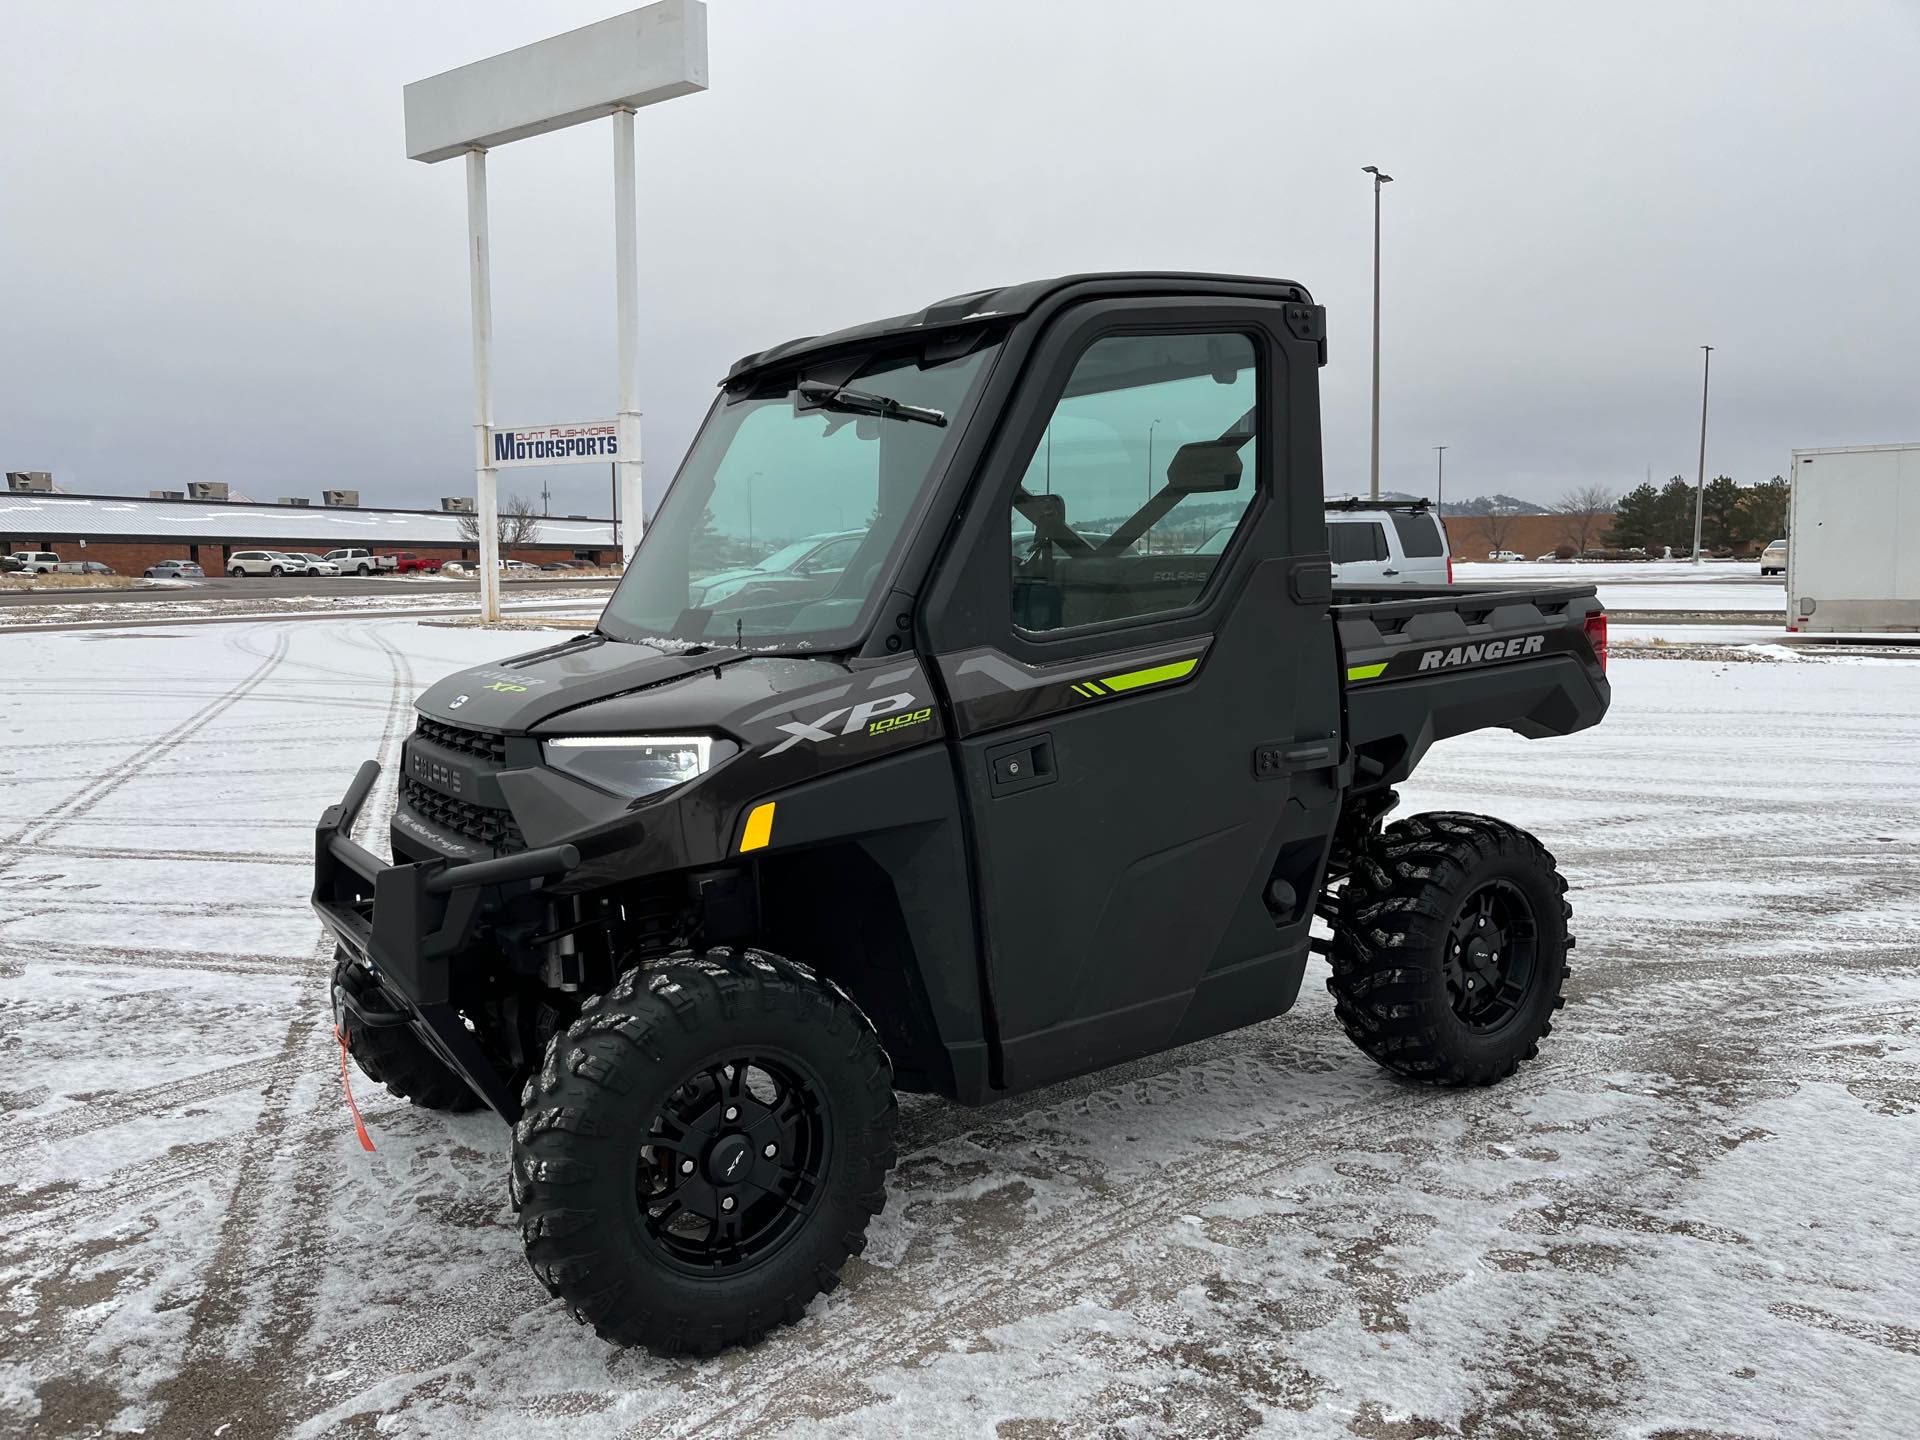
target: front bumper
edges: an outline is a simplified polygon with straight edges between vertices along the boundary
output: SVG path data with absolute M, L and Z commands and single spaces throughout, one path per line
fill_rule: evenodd
M 389 865 L 350 838 L 351 829 L 382 768 L 377 761 L 364 762 L 340 803 L 326 809 L 316 829 L 313 908 L 350 958 L 365 966 L 374 984 L 334 988 L 335 1022 L 343 1027 L 405 1025 L 489 1105 L 510 1122 L 519 1118 L 520 1102 L 451 1001 L 449 970 L 454 959 L 471 949 L 491 901 L 502 887 L 562 875 L 580 865 L 579 851 L 573 845 L 560 845 L 457 866 L 442 860 Z

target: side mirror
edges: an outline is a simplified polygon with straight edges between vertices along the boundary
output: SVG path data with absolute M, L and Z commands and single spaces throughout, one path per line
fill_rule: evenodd
M 1226 440 L 1212 440 L 1191 442 L 1181 446 L 1168 465 L 1167 484 L 1170 489 L 1182 493 L 1210 493 L 1230 491 L 1239 488 L 1244 468 L 1239 450 L 1248 437 L 1241 436 Z

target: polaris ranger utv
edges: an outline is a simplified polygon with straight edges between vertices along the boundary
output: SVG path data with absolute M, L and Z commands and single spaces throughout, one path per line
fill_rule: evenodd
M 1080 276 L 964 295 L 913 314 L 772 348 L 735 364 L 632 563 L 592 633 L 434 684 L 404 750 L 387 865 L 349 835 L 379 769 L 370 761 L 318 825 L 314 905 L 341 945 L 332 994 L 341 1038 L 367 1076 L 430 1109 L 491 1108 L 512 1125 L 510 1193 L 539 1280 L 607 1340 L 695 1354 L 756 1338 L 832 1287 L 884 1201 L 899 1089 L 978 1104 L 1277 1016 L 1293 1004 L 1312 948 L 1329 954 L 1337 1017 L 1361 1050 L 1404 1077 L 1444 1085 L 1490 1084 L 1533 1055 L 1561 1001 L 1570 914 L 1551 855 L 1527 833 L 1483 816 L 1435 813 L 1384 826 L 1398 784 L 1434 742 L 1484 726 L 1546 737 L 1596 724 L 1608 706 L 1604 615 L 1592 588 L 1334 590 L 1323 514 L 1317 370 L 1325 361 L 1324 314 L 1302 286 L 1278 280 L 1154 273 Z M 761 586 L 755 564 L 791 541 L 827 534 L 842 542 Z

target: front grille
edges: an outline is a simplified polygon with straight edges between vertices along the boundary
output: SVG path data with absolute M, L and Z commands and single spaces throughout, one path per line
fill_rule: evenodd
M 506 760 L 506 742 L 504 736 L 485 731 L 471 729 L 422 717 L 415 732 L 417 737 L 457 753 L 496 764 L 504 764 Z
M 527 848 L 525 839 L 508 811 L 474 804 L 439 792 L 410 777 L 404 777 L 401 786 L 401 800 L 414 813 L 440 827 L 500 851 L 519 851 Z

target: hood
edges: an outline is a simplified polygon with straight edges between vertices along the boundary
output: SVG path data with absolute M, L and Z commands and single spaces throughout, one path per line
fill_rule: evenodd
M 844 675 L 846 667 L 835 661 L 755 655 L 731 648 L 694 646 L 671 650 L 648 644 L 617 641 L 595 634 L 538 651 L 458 672 L 431 686 L 415 704 L 420 714 L 452 724 L 512 734 L 561 729 L 583 733 L 633 733 L 718 728 L 730 714 Z M 564 726 L 546 723 L 566 716 Z

